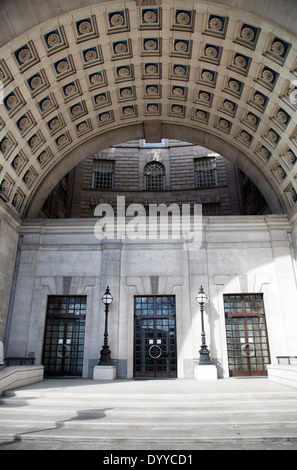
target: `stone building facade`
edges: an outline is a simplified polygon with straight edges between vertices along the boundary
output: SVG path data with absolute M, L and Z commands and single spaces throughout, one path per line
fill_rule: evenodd
M 132 141 L 117 145 L 94 154 L 89 157 L 64 178 L 49 196 L 39 215 L 43 217 L 53 218 L 72 217 L 92 217 L 96 206 L 101 203 L 109 203 L 116 209 L 118 196 L 125 196 L 126 205 L 136 203 L 143 204 L 148 209 L 150 204 L 202 204 L 203 215 L 216 215 L 265 214 L 270 212 L 268 205 L 261 193 L 243 172 L 240 172 L 236 166 L 220 155 L 208 149 L 185 142 L 163 139 L 161 143 L 146 143 L 145 140 Z M 162 173 L 162 184 L 155 179 L 147 189 L 146 184 L 146 171 L 153 162 L 157 163 Z
M 236 173 L 234 166 L 220 156 L 206 149 L 186 143 L 164 141 L 161 147 L 156 144 L 151 145 L 137 142 L 119 145 L 112 149 L 107 149 L 88 158 L 76 171 L 74 186 L 72 217 L 82 217 L 90 216 L 96 205 L 102 202 L 110 202 L 115 205 L 117 195 L 124 194 L 127 204 L 136 203 L 143 204 L 147 207 L 152 204 L 190 203 L 188 204 L 201 203 L 209 210 L 208 215 L 217 215 L 225 215 L 233 213 L 240 213 L 236 183 Z M 91 191 L 94 187 L 92 180 L 95 170 L 94 165 L 101 161 L 113 163 L 114 183 L 107 192 L 101 189 Z M 164 184 L 162 188 L 155 183 L 152 189 L 146 190 L 145 185 L 145 170 L 151 162 L 157 162 L 164 173 Z M 196 166 L 201 159 L 212 156 L 215 160 L 214 169 L 204 170 L 205 174 L 211 172 L 215 173 L 215 180 L 202 182 L 199 188 L 196 179 Z M 77 183 L 82 177 L 82 186 L 80 192 Z M 80 210 L 75 209 L 80 203 Z M 81 177 L 80 171 L 84 171 Z
M 296 334 L 294 272 L 288 235 L 290 225 L 286 216 L 267 215 L 263 216 L 245 216 L 203 217 L 200 242 L 185 241 L 182 237 L 152 240 L 148 237 L 123 236 L 123 227 L 111 237 L 107 235 L 101 240 L 94 236 L 97 220 L 87 218 L 25 221 L 21 231 L 22 241 L 9 334 L 7 355 L 22 357 L 34 356 L 37 363 L 44 363 L 46 375 L 75 375 L 92 378 L 93 369 L 98 363 L 103 342 L 104 322 L 104 305 L 100 299 L 108 285 L 114 300 L 109 309 L 108 343 L 110 347 L 112 363 L 117 366 L 117 378 L 147 377 L 152 378 L 172 377 L 193 378 L 201 344 L 201 328 L 199 307 L 196 299 L 201 283 L 210 301 L 205 306 L 206 341 L 220 378 L 239 375 L 264 375 L 268 364 L 277 362 L 279 356 L 295 356 Z M 158 350 L 150 350 L 151 346 L 162 348 L 162 356 L 154 359 Z M 153 357 L 148 356 L 149 349 Z

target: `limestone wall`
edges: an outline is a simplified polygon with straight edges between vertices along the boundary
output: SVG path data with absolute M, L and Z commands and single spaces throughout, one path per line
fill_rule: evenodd
M 10 334 L 8 356 L 27 356 L 30 352 L 35 354 L 37 365 L 41 362 L 48 295 L 87 295 L 86 333 L 85 340 L 83 377 L 92 376 L 92 369 L 97 363 L 103 342 L 104 320 L 104 306 L 100 299 L 108 284 L 114 298 L 109 314 L 109 342 L 112 352 L 112 359 L 117 361 L 119 377 L 133 377 L 134 295 L 176 295 L 176 313 L 178 377 L 193 377 L 193 362 L 198 356 L 201 340 L 201 329 L 199 307 L 195 299 L 201 283 L 210 300 L 206 307 L 205 324 L 207 343 L 221 376 L 228 377 L 228 366 L 223 298 L 223 294 L 242 293 L 263 293 L 271 358 L 271 363 L 276 363 L 276 355 L 296 355 L 296 321 L 295 308 L 297 300 L 295 275 L 292 260 L 292 248 L 288 235 L 290 225 L 286 216 L 257 216 L 253 217 L 212 217 L 203 219 L 201 245 L 185 244 L 183 239 L 145 240 L 132 240 L 127 237 L 99 240 L 94 235 L 94 220 L 86 219 L 35 221 L 25 221 L 22 230 L 23 239 Z
M 0 300 L 0 341 L 4 342 L 6 323 L 8 312 L 14 271 L 15 261 L 19 237 L 18 232 L 21 222 L 21 220 L 10 210 L 6 206 L 4 202 L 0 198 Z

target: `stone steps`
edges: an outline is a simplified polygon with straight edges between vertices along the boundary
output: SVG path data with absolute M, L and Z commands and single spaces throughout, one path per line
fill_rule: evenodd
M 184 387 L 177 383 L 168 384 L 147 384 L 148 389 L 131 383 L 123 383 L 121 394 L 119 384 L 89 384 L 89 388 L 70 386 L 61 387 L 33 386 L 7 392 L 0 399 L 0 441 L 2 450 L 11 445 L 15 448 L 79 448 L 146 449 L 150 448 L 183 449 L 199 449 L 208 446 L 225 449 L 234 448 L 253 447 L 274 448 L 286 446 L 291 449 L 297 449 L 297 391 L 288 387 L 265 382 L 247 391 L 234 382 L 236 388 L 232 391 L 232 384 L 218 384 L 218 392 L 213 385 L 197 387 L 195 383 L 184 381 Z

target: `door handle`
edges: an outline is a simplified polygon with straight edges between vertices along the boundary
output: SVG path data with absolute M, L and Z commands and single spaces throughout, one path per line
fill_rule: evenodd
M 158 345 L 154 345 L 150 346 L 148 353 L 151 358 L 156 359 L 160 357 L 162 353 L 162 350 L 160 346 Z M 153 351 L 153 348 L 155 348 L 157 349 Z M 156 354 L 153 354 L 154 353 Z
M 242 353 L 248 358 L 255 356 L 255 350 L 253 345 L 249 343 L 246 343 L 241 346 Z M 247 346 L 248 348 L 249 346 L 249 354 L 246 353 Z M 250 350 L 251 348 L 252 350 L 251 352 Z
M 60 353 L 60 346 L 58 347 L 57 352 L 57 356 L 60 358 L 65 358 L 69 355 L 70 351 L 70 349 L 68 345 L 67 344 L 63 344 L 62 346 L 62 350 Z M 65 349 L 66 353 L 64 355 L 63 353 L 63 348 L 67 348 Z

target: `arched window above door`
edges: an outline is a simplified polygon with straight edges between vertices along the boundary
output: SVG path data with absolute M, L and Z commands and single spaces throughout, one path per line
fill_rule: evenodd
M 165 169 L 164 165 L 158 162 L 154 161 L 147 164 L 144 169 L 144 189 L 147 190 L 164 190 L 165 188 Z

